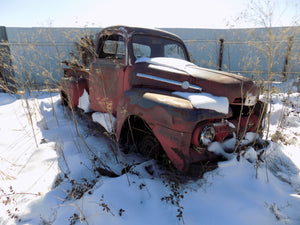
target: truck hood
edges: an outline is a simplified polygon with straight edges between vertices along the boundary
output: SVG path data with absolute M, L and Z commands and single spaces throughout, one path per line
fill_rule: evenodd
M 259 93 L 258 87 L 249 79 L 241 76 L 230 73 L 198 67 L 197 65 L 187 61 L 179 59 L 162 57 L 158 57 L 156 58 L 140 58 L 135 62 L 134 71 L 136 75 L 131 82 L 133 86 L 143 86 L 171 91 L 192 92 L 192 93 L 199 92 L 205 92 L 217 96 L 224 96 L 228 98 L 229 103 L 238 103 L 243 99 L 246 104 L 251 105 L 255 103 L 255 100 Z

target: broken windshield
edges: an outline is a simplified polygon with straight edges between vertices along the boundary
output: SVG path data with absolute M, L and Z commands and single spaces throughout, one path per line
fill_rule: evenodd
M 177 42 L 171 39 L 156 36 L 144 35 L 134 35 L 132 38 L 132 42 L 133 54 L 135 58 L 135 60 L 139 58 L 146 57 L 150 58 L 159 57 L 166 57 L 182 59 L 184 60 L 188 60 L 187 54 L 183 45 L 179 42 Z

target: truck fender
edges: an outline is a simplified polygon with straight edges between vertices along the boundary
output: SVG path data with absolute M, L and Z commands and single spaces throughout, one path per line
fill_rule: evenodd
M 138 88 L 134 88 L 125 92 L 120 99 L 117 110 L 116 137 L 120 140 L 123 127 L 127 120 L 133 116 L 141 118 L 149 127 L 154 135 L 158 140 L 169 158 L 177 169 L 181 171 L 187 171 L 189 166 L 190 148 L 193 131 L 198 123 L 203 120 L 220 117 L 224 117 L 224 115 L 213 111 L 201 110 L 195 110 L 189 101 L 177 96 L 173 96 L 169 93 L 157 91 L 157 90 Z
M 79 98 L 83 95 L 85 89 L 87 89 L 87 84 L 86 79 L 81 78 L 77 78 L 71 77 L 73 78 L 65 78 L 61 81 L 59 86 L 62 103 L 65 105 L 68 105 L 69 108 L 73 108 L 78 106 L 79 102 Z

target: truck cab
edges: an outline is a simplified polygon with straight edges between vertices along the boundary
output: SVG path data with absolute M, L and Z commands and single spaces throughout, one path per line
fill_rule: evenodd
M 170 36 L 172 35 L 162 35 L 162 32 L 155 32 L 154 29 L 151 33 L 148 29 L 136 28 L 132 29 L 128 28 L 121 29 L 121 27 L 111 27 L 100 33 L 97 38 L 98 42 L 96 46 L 96 56 L 90 68 L 90 94 L 91 108 L 96 111 L 105 112 L 111 110 L 112 114 L 116 117 L 117 109 L 117 104 L 123 93 L 131 88 L 132 73 L 138 59 L 144 58 L 167 57 L 178 58 L 189 61 L 189 58 L 187 50 L 185 46 L 179 38 Z

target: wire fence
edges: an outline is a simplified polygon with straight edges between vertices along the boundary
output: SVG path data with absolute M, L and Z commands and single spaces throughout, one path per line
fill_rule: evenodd
M 289 78 L 297 78 L 300 74 L 300 44 L 299 33 L 290 33 L 282 37 L 276 36 L 271 40 L 264 36 L 261 38 L 242 37 L 243 33 L 237 35 L 233 33 L 228 37 L 225 35 L 210 35 L 209 38 L 187 38 L 183 37 L 183 40 L 187 46 L 192 62 L 201 67 L 225 71 L 239 74 L 254 79 L 269 80 L 279 80 Z M 70 59 L 70 53 L 74 51 L 74 43 L 84 36 L 89 35 L 93 35 L 100 30 L 94 29 L 79 29 L 73 30 L 65 28 L 57 29 L 52 28 L 32 29 L 22 29 L 14 28 L 8 36 L 8 40 L 0 42 L 0 70 L 2 78 L 4 77 L 13 76 L 17 82 L 25 83 L 29 83 L 36 86 L 45 85 L 56 85 L 63 75 L 62 71 L 63 67 L 62 61 Z M 182 34 L 189 36 L 189 30 L 181 29 L 178 35 Z M 204 33 L 200 29 L 199 34 Z M 14 69 L 6 68 L 10 66 Z
M 188 47 L 191 54 L 191 57 L 194 63 L 200 66 L 214 69 L 218 69 L 229 72 L 242 74 L 247 77 L 253 78 L 259 76 L 266 80 L 270 73 L 273 78 L 277 80 L 289 75 L 295 78 L 300 75 L 299 59 L 300 57 L 300 39 L 293 39 L 292 43 L 288 40 L 272 41 L 272 51 L 269 55 L 268 49 L 269 41 L 261 40 L 254 40 L 232 41 L 221 38 L 217 40 L 189 40 L 185 39 L 184 41 Z M 290 44 L 292 45 L 290 50 L 288 50 Z

